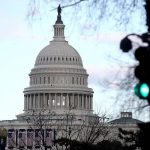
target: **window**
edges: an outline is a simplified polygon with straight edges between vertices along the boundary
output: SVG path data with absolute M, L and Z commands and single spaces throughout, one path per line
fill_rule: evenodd
M 55 77 L 53 77 L 53 81 L 51 82 L 55 83 Z
M 52 99 L 52 105 L 55 106 L 55 101 L 56 100 Z
M 50 77 L 48 77 L 48 84 L 50 84 Z
M 43 79 L 44 85 L 45 83 L 45 76 Z
M 41 84 L 41 76 L 40 79 L 39 84 Z
M 74 84 L 74 77 L 72 77 L 72 84 Z
M 77 78 L 77 85 L 78 83 L 78 76 Z
M 62 101 L 62 106 L 65 106 L 66 100 L 66 96 L 63 96 Z
M 57 106 L 60 106 L 60 102 L 61 98 L 60 97 L 62 96 L 58 95 L 57 96 Z
M 50 104 L 50 100 L 48 98 L 47 103 L 48 107 Z

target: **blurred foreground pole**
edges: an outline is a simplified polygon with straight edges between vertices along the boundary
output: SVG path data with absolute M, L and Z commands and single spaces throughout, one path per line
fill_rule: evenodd
M 146 24 L 148 28 L 148 32 L 150 33 L 150 0 L 145 0 L 145 5 L 144 5 L 146 13 Z
M 139 123 L 138 125 L 140 129 L 140 132 L 138 136 L 139 146 L 139 148 L 140 146 L 142 150 L 150 150 L 150 137 L 149 139 L 150 135 L 150 122 L 146 122 L 148 123 Z

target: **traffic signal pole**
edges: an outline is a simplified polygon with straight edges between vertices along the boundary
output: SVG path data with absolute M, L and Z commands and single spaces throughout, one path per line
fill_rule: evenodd
M 146 13 L 146 24 L 148 28 L 148 33 L 150 33 L 150 0 L 145 0 L 145 5 L 144 5 Z

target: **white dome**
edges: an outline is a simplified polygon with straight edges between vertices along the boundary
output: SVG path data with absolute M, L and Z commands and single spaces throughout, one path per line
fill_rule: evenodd
M 71 109 L 75 108 L 73 113 L 77 116 L 90 115 L 93 113 L 93 90 L 90 88 L 88 88 L 88 75 L 82 64 L 82 60 L 78 52 L 71 46 L 68 43 L 65 39 L 64 32 L 64 26 L 60 15 L 58 15 L 57 20 L 54 26 L 54 36 L 52 41 L 44 48 L 40 51 L 36 59 L 34 68 L 31 71 L 29 75 L 30 77 L 30 83 L 29 87 L 25 88 L 24 91 L 25 102 L 24 109 L 26 113 L 32 110 L 38 111 L 44 108 L 48 111 L 54 111 L 58 116 L 64 114 Z
M 50 42 L 50 44 L 41 50 L 36 59 L 35 66 L 36 67 L 40 65 L 40 66 L 43 65 L 52 65 L 50 64 L 55 65 L 53 64 L 60 65 L 70 65 L 68 64 L 72 65 L 83 66 L 81 58 L 79 54 L 73 47 L 69 45 L 67 41 L 64 40 L 60 41 L 58 41 L 54 40 Z

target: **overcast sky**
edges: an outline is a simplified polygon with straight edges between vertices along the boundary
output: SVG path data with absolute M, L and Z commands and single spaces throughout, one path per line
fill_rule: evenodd
M 53 26 L 56 20 L 57 15 L 57 11 L 50 11 L 49 6 L 44 5 L 42 6 L 46 8 L 42 12 L 36 19 L 31 21 L 26 17 L 28 9 L 28 0 L 1 0 L 0 11 L 0 67 L 1 71 L 0 76 L 0 120 L 14 119 L 16 115 L 23 112 L 24 97 L 23 92 L 24 88 L 29 86 L 29 77 L 28 75 L 34 66 L 35 60 L 38 54 L 42 48 L 49 44 L 49 41 L 52 40 L 53 34 Z M 66 40 L 78 51 L 83 61 L 84 67 L 87 71 L 89 75 L 89 87 L 93 88 L 94 92 L 94 110 L 96 111 L 113 113 L 114 111 L 116 115 L 120 114 L 118 113 L 116 106 L 114 110 L 114 99 L 116 95 L 116 90 L 112 88 L 113 89 L 104 89 L 101 84 L 104 79 L 109 79 L 118 72 L 120 68 L 116 60 L 122 60 L 126 62 L 132 61 L 127 54 L 122 53 L 119 49 L 119 43 L 120 39 L 124 37 L 128 33 L 142 33 L 146 31 L 145 25 L 141 25 L 140 11 L 136 12 L 134 17 L 135 21 L 134 20 L 127 26 L 127 30 L 117 31 L 117 28 L 111 26 L 111 22 L 106 24 L 106 22 L 99 24 L 100 30 L 96 31 L 90 30 L 89 24 L 84 24 L 84 30 L 78 26 L 82 23 L 82 19 L 74 21 L 68 14 L 72 9 L 67 9 L 62 11 L 62 17 L 63 21 L 66 26 L 65 31 Z M 53 5 L 56 7 L 59 5 L 57 3 Z

